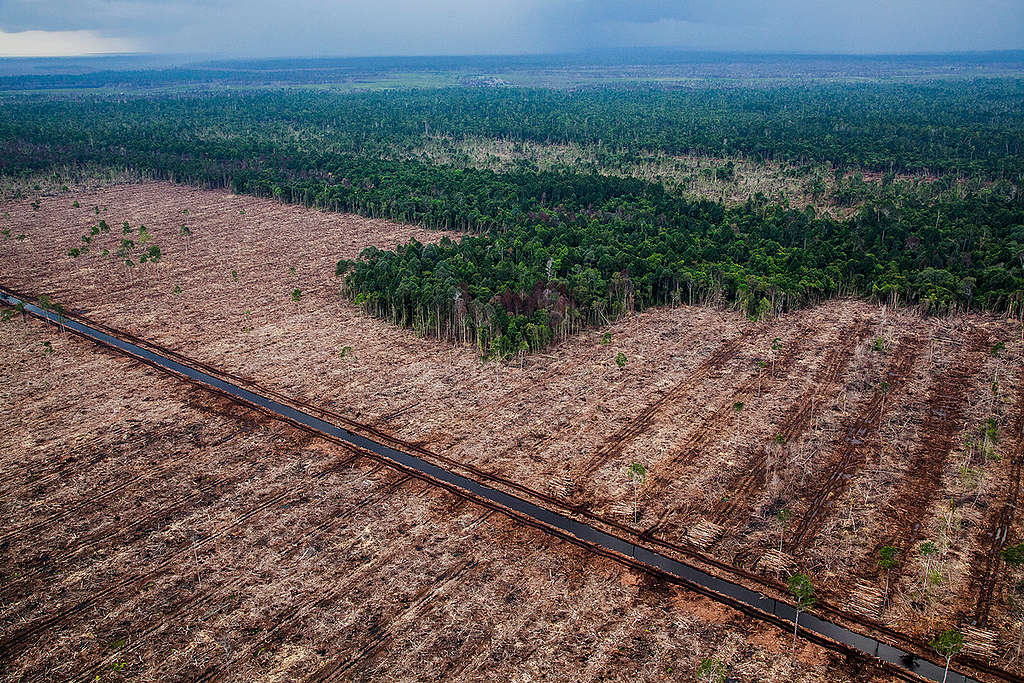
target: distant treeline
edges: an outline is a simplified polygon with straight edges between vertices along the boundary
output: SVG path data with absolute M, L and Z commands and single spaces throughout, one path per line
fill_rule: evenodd
M 978 81 L 919 84 L 820 85 L 803 87 L 676 90 L 528 90 L 508 88 L 370 92 L 350 95 L 288 92 L 200 97 L 64 98 L 11 98 L 0 101 L 0 140 L 35 142 L 35 160 L 40 167 L 66 153 L 95 156 L 111 148 L 196 158 L 232 159 L 293 166 L 294 171 L 319 169 L 319 152 L 379 156 L 418 144 L 426 133 L 507 138 L 546 143 L 571 142 L 615 150 L 660 150 L 671 154 L 732 155 L 869 170 L 1013 178 L 1024 172 L 1024 80 L 991 79 Z M 0 170 L 17 170 L 23 163 L 0 159 Z
M 424 246 L 414 242 L 391 252 L 368 249 L 359 260 L 337 264 L 347 292 L 369 312 L 428 333 L 477 341 L 482 351 L 503 357 L 536 349 L 590 324 L 653 305 L 698 301 L 731 304 L 755 318 L 838 295 L 856 295 L 896 303 L 916 302 L 932 312 L 978 308 L 1021 314 L 1024 303 L 1024 201 L 1019 193 L 1022 83 L 998 81 L 951 85 L 675 92 L 440 91 L 334 96 L 275 94 L 189 98 L 7 100 L 0 104 L 0 172 L 24 176 L 67 164 L 103 164 L 131 168 L 153 176 L 327 208 L 477 233 L 460 241 Z M 564 172 L 509 172 L 436 166 L 402 159 L 400 149 L 417 143 L 425 132 L 501 136 L 545 142 L 572 141 L 638 151 L 647 149 L 769 157 L 891 171 L 853 217 L 842 221 L 770 203 L 758 196 L 738 207 L 690 200 L 639 179 Z M 893 181 L 893 170 L 930 171 L 944 177 L 922 186 Z M 957 177 L 973 175 L 976 189 L 966 190 Z

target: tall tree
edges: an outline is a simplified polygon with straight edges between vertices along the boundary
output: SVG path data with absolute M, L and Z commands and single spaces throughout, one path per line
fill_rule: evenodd
M 638 462 L 632 462 L 627 469 L 627 476 L 633 485 L 634 495 L 634 524 L 638 523 L 638 495 L 639 487 L 645 480 L 647 476 L 647 470 L 644 465 Z
M 945 659 L 945 668 L 944 672 L 943 683 L 946 683 L 948 676 L 949 669 L 952 658 L 962 650 L 965 644 L 963 636 L 960 632 L 954 629 L 950 629 L 941 633 L 932 640 L 929 644 L 933 649 Z
M 816 601 L 813 584 L 805 574 L 798 573 L 791 576 L 788 581 L 788 589 L 794 600 L 795 613 L 792 651 L 795 655 L 795 650 L 798 628 L 800 614 L 814 605 Z
M 891 569 L 897 565 L 897 558 L 898 552 L 897 548 L 889 545 L 885 545 L 880 549 L 879 554 L 878 566 L 885 570 L 885 587 L 882 607 L 884 611 L 886 605 L 888 604 L 890 575 Z

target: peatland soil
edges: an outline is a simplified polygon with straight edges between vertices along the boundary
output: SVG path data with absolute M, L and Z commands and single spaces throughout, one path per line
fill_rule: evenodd
M 987 314 L 940 318 L 843 299 L 762 321 L 707 307 L 656 308 L 583 333 L 520 364 L 483 363 L 474 348 L 421 337 L 365 316 L 341 295 L 333 264 L 368 247 L 442 239 L 437 231 L 162 183 L 141 182 L 4 203 L 6 238 L 0 244 L 3 284 L 325 409 L 455 463 L 516 483 L 559 503 L 758 577 L 776 588 L 794 570 L 811 575 L 821 601 L 922 640 L 950 627 L 969 627 L 968 651 L 1002 668 L 1017 670 L 1019 576 L 998 554 L 1023 532 L 1016 506 L 1024 441 L 1024 359 L 1019 326 Z M 515 671 L 580 678 L 691 675 L 705 655 L 762 668 L 739 675 L 780 680 L 845 677 L 842 663 L 811 653 L 790 670 L 768 631 L 675 589 L 648 590 L 644 579 L 358 459 L 100 351 L 51 329 L 12 320 L 4 324 L 5 394 L 17 409 L 4 428 L 5 483 L 4 658 L 8 671 L 60 677 L 124 670 L 236 677 L 504 677 Z M 636 506 L 626 468 L 635 461 L 647 467 Z M 887 572 L 877 564 L 883 545 L 897 548 L 897 564 Z

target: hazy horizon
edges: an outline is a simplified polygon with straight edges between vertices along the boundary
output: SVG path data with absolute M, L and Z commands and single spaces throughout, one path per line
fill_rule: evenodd
M 760 50 L 696 49 L 638 45 L 639 46 L 521 52 L 517 53 L 501 52 L 344 54 L 340 53 L 287 53 L 268 55 L 247 55 L 228 52 L 98 52 L 62 55 L 0 55 L 1 60 L 53 60 L 152 59 L 174 64 L 195 63 L 256 61 L 265 62 L 296 60 L 343 60 L 406 59 L 410 60 L 491 58 L 572 57 L 600 56 L 605 55 L 626 56 L 648 54 L 652 56 L 659 54 L 696 57 L 809 58 L 821 58 L 882 59 L 890 57 L 903 58 L 963 57 L 1024 55 L 1024 48 L 919 51 L 913 52 L 839 52 L 784 50 Z
M 518 55 L 575 53 L 580 51 L 625 48 L 664 48 L 687 51 L 762 54 L 874 55 L 943 54 L 1024 50 L 1024 4 L 1007 0 L 866 0 L 855 7 L 826 5 L 808 0 L 780 0 L 771 4 L 754 0 L 690 0 L 682 3 L 659 0 L 497 0 L 486 4 L 460 0 L 438 0 L 429 4 L 407 0 L 355 0 L 343 3 L 300 0 L 284 5 L 263 0 L 225 0 L 214 5 L 193 0 L 94 0 L 38 2 L 31 0 L 9 0 L 0 14 L 0 57 L 91 56 L 106 54 L 170 55 L 229 58 Z

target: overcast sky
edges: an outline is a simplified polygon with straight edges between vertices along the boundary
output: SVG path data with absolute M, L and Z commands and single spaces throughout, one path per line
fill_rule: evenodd
M 587 48 L 657 46 L 699 50 L 767 52 L 887 53 L 1024 49 L 1024 0 L 664 0 L 0 0 L 0 55 L 67 55 L 102 52 L 142 52 L 242 56 L 497 54 L 574 51 Z

